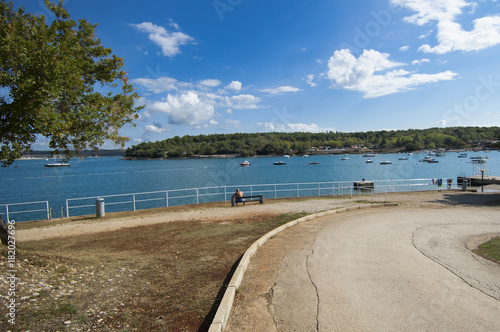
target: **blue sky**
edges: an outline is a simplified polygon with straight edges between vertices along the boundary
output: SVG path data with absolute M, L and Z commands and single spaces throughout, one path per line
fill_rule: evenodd
M 131 138 L 127 146 L 143 142 L 160 140 L 175 136 L 222 133 L 278 131 L 341 132 L 460 126 L 500 126 L 500 2 L 493 0 L 409 0 L 293 1 L 229 0 L 137 1 L 67 0 L 63 3 L 73 19 L 83 18 L 92 23 L 98 23 L 97 37 L 117 55 L 124 58 L 126 71 L 141 97 L 141 103 L 145 105 L 134 127 L 126 126 L 120 133 Z M 28 12 L 48 15 L 41 0 L 15 1 L 16 5 L 23 4 Z

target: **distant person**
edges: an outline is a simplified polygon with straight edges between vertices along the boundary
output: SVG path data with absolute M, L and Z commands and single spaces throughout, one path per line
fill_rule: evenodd
M 245 204 L 245 199 L 243 197 L 245 196 L 243 192 L 238 189 L 236 189 L 236 192 L 232 195 L 232 199 L 234 197 L 236 205 L 238 205 L 239 202 L 242 202 L 244 206 Z

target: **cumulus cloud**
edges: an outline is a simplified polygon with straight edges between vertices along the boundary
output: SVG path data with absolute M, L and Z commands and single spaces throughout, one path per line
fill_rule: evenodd
M 154 79 L 144 78 L 140 78 L 132 80 L 132 83 L 138 85 L 145 87 L 148 90 L 154 93 L 159 93 L 168 91 L 172 91 L 177 89 L 180 83 L 175 79 L 170 77 L 159 77 L 161 78 Z
M 162 127 L 162 126 L 156 123 L 152 125 L 146 125 L 144 128 L 144 132 L 147 134 L 158 134 L 166 131 L 169 129 L 163 128 Z
M 313 74 L 309 74 L 308 76 L 307 74 L 306 80 L 307 84 L 308 84 L 312 87 L 316 87 L 318 84 L 314 82 L 313 83 L 314 78 L 315 78 Z
M 201 87 L 206 87 L 210 88 L 219 86 L 221 83 L 221 81 L 217 79 L 206 79 L 200 82 L 200 84 Z
M 263 89 L 259 90 L 259 91 L 267 93 L 273 95 L 280 95 L 286 93 L 292 92 L 293 93 L 300 91 L 298 88 L 289 86 L 282 86 L 280 87 L 267 89 Z
M 228 85 L 226 87 L 227 89 L 235 91 L 240 91 L 242 87 L 242 83 L 238 81 L 233 81 Z
M 265 131 L 280 132 L 321 132 L 334 130 L 336 129 L 329 128 L 331 129 L 321 128 L 316 124 L 292 123 L 283 124 L 282 123 L 260 122 L 256 124 L 260 129 Z
M 156 44 L 161 47 L 162 54 L 166 56 L 172 57 L 180 53 L 180 46 L 187 44 L 195 40 L 194 38 L 179 31 L 175 32 L 171 32 L 167 31 L 164 27 L 156 25 L 150 22 L 145 22 L 138 24 L 132 24 L 136 29 L 149 35 L 149 39 Z M 172 22 L 170 24 L 172 27 Z
M 449 71 L 433 74 L 416 74 L 400 69 L 393 69 L 405 65 L 404 63 L 400 63 L 389 60 L 389 54 L 380 52 L 373 50 L 366 50 L 357 58 L 351 54 L 350 50 L 345 49 L 334 52 L 328 63 L 328 70 L 327 75 L 332 84 L 331 88 L 340 88 L 364 93 L 364 98 L 372 98 L 410 90 L 417 86 L 430 83 L 434 83 L 443 80 L 452 80 L 457 74 Z
M 469 31 L 463 30 L 462 25 L 457 22 L 457 17 L 462 14 L 464 9 L 470 7 L 473 12 L 478 3 L 461 0 L 390 0 L 393 4 L 413 10 L 416 14 L 406 17 L 405 21 L 422 26 L 431 22 L 436 22 L 438 45 L 432 46 L 425 44 L 419 47 L 420 52 L 442 54 L 452 51 L 474 51 L 500 44 L 500 15 L 491 15 L 478 18 L 472 21 L 473 29 Z
M 424 63 L 429 63 L 430 61 L 431 60 L 427 59 L 423 58 L 425 59 L 416 60 L 412 61 L 412 65 L 420 65 Z
M 148 106 L 148 110 L 152 112 L 164 113 L 168 115 L 169 119 L 169 123 L 177 125 L 187 125 L 198 126 L 210 121 L 214 116 L 215 114 L 213 105 L 208 101 L 201 100 L 198 93 L 191 91 L 190 91 L 176 95 L 169 94 L 165 100 L 155 102 Z
M 252 109 L 261 108 L 257 104 L 261 101 L 260 98 L 249 94 L 239 94 L 241 95 L 229 96 L 223 97 L 221 102 L 222 106 L 231 108 L 232 109 Z

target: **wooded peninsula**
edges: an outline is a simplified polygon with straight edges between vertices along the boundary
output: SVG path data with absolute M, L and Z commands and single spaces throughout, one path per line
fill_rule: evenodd
M 449 149 L 499 149 L 500 127 L 451 127 L 449 128 L 412 129 L 405 130 L 357 132 L 330 132 L 320 133 L 298 132 L 289 133 L 283 132 L 219 134 L 175 137 L 160 141 L 140 143 L 129 148 L 125 151 L 125 159 L 131 159 L 190 158 L 194 157 L 223 155 L 247 157 L 269 155 L 298 155 L 324 153 L 354 153 L 366 150 L 400 152 L 409 152 L 418 150 Z

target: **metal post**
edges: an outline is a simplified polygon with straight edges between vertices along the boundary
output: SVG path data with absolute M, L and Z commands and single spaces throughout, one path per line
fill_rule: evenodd
M 133 200 L 133 211 L 136 211 L 136 203 L 135 194 L 132 194 L 133 198 L 132 196 Z
M 228 187 L 224 186 L 224 201 L 228 200 L 227 199 L 227 188 Z
M 484 192 L 484 174 L 485 170 L 483 169 L 479 170 L 481 171 L 481 176 L 482 182 L 481 180 L 482 186 L 482 192 Z
M 6 205 L 6 212 L 7 222 L 11 221 L 10 220 L 8 206 L 6 203 L 5 207 Z
M 69 218 L 69 203 L 67 198 L 66 203 L 66 217 Z
M 166 207 L 168 207 L 168 191 L 165 191 L 166 197 Z
M 275 183 L 274 188 L 275 200 L 277 197 L 277 192 L 276 185 Z
M 46 201 L 46 208 L 47 216 L 47 220 L 50 220 L 51 219 L 50 212 L 49 203 L 50 202 Z
M 196 204 L 199 204 L 199 190 L 197 187 L 196 192 Z

